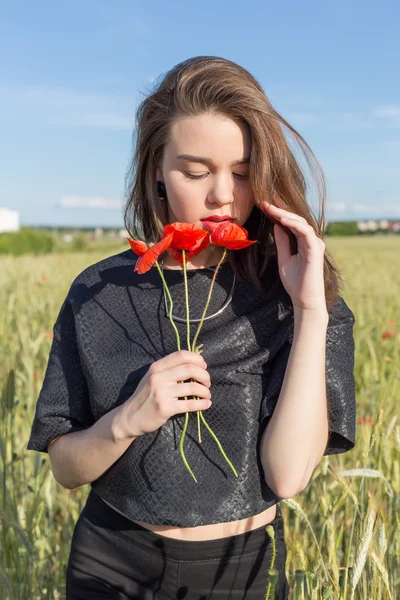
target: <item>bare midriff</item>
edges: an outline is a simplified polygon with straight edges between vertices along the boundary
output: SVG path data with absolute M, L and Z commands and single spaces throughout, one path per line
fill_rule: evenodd
M 159 535 L 180 540 L 191 541 L 203 541 L 235 536 L 267 525 L 275 519 L 276 513 L 276 505 L 273 506 L 260 513 L 244 519 L 195 527 L 184 528 L 171 526 L 158 525 L 140 521 L 134 521 L 139 525 Z M 124 516 L 123 513 L 104 500 L 112 508 Z

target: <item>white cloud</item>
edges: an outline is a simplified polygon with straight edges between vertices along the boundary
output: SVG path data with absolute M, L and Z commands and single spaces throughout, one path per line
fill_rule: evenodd
M 385 140 L 380 142 L 379 141 L 379 145 L 386 148 L 391 149 L 400 149 L 400 140 Z
M 337 131 L 338 130 L 361 130 L 375 128 L 376 125 L 370 116 L 361 112 L 339 111 L 335 112 L 327 111 L 325 112 L 320 108 L 317 113 L 309 112 L 297 112 L 289 113 L 287 120 L 295 125 L 306 125 L 316 123 L 320 123 L 326 129 Z
M 62 117 L 49 119 L 49 123 L 58 126 L 89 127 L 106 129 L 132 131 L 134 124 L 134 119 L 129 119 L 129 118 L 105 112 L 96 113 L 83 115 L 79 115 L 63 118 Z
M 363 213 L 367 215 L 373 215 L 377 216 L 382 215 L 395 216 L 400 215 L 400 203 L 380 203 L 375 204 L 355 203 L 349 206 L 350 212 L 355 213 Z
M 122 201 L 115 199 L 108 199 L 100 197 L 93 197 L 71 196 L 64 196 L 59 202 L 59 206 L 62 208 L 80 208 L 103 209 L 113 209 L 117 208 L 120 209 L 122 205 Z
M 340 127 L 344 126 L 345 129 L 349 130 L 370 129 L 376 126 L 368 116 L 361 113 L 352 112 L 348 111 L 344 111 L 332 115 L 333 119 L 332 120 L 335 127 Z
M 3 112 L 14 116 L 19 115 L 21 119 L 27 118 L 45 122 L 57 126 L 76 126 L 128 131 L 132 131 L 134 123 L 135 100 L 127 96 L 107 95 L 81 92 L 58 87 L 22 86 L 5 86 L 0 86 L 0 94 Z
M 375 111 L 376 116 L 381 117 L 390 117 L 388 118 L 396 117 L 400 117 L 400 105 L 385 105 L 387 106 L 382 106 L 377 108 Z
M 294 123 L 304 125 L 302 124 L 307 124 L 314 123 L 318 121 L 319 121 L 319 117 L 317 115 L 309 113 L 304 113 L 301 112 L 297 113 L 293 113 L 289 114 L 287 119 L 286 119 L 289 123 L 293 122 Z
M 374 113 L 376 117 L 386 119 L 390 126 L 396 127 L 400 127 L 400 105 L 383 105 L 375 109 Z
M 102 103 L 108 100 L 106 97 L 98 94 L 78 92 L 59 87 L 45 87 L 35 86 L 15 85 L 11 86 L 3 84 L 0 88 L 2 98 L 15 103 L 22 103 L 30 106 L 34 105 L 47 106 L 67 106 L 71 107 L 75 106 L 79 107 Z
M 355 203 L 351 205 L 350 206 L 350 212 L 357 213 L 357 212 L 361 212 L 369 214 L 375 214 L 380 211 L 380 207 L 375 206 L 363 203 Z
M 334 202 L 330 203 L 329 200 L 326 205 L 326 210 L 330 212 L 345 212 L 347 208 L 347 204 L 342 202 Z

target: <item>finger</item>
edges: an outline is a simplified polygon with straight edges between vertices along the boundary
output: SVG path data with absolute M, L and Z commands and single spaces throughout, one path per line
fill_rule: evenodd
M 274 225 L 274 234 L 275 242 L 277 247 L 278 259 L 278 265 L 285 264 L 289 261 L 292 255 L 291 252 L 289 235 L 281 225 L 277 224 L 278 225 Z
M 187 383 L 175 384 L 171 386 L 168 391 L 170 396 L 177 399 L 179 398 L 183 398 L 186 396 L 199 396 L 200 398 L 209 399 L 211 398 L 211 392 L 209 388 L 199 383 L 195 382 L 189 382 Z
M 203 368 L 198 366 L 191 363 L 186 364 L 177 366 L 172 369 L 168 370 L 167 376 L 169 381 L 173 383 L 185 381 L 189 379 L 194 379 L 200 382 L 209 388 L 211 384 L 210 373 Z
M 207 399 L 203 399 L 197 400 L 190 399 L 188 400 L 177 400 L 172 403 L 172 408 L 175 412 L 174 414 L 189 412 L 194 412 L 200 410 L 205 410 L 211 407 L 212 401 Z
M 288 217 L 296 219 L 303 223 L 307 224 L 307 222 L 305 218 L 298 215 L 283 208 L 270 204 L 268 204 L 266 208 L 267 211 L 270 212 L 276 216 L 276 218 L 288 218 Z
M 200 354 L 196 353 L 186 350 L 180 350 L 167 355 L 159 360 L 154 362 L 150 367 L 149 371 L 153 373 L 160 372 L 177 366 L 186 363 L 192 363 L 199 366 L 204 368 L 208 366 L 204 359 Z
M 191 363 L 186 363 L 186 364 L 156 372 L 150 373 L 149 380 L 155 389 L 177 384 L 193 379 L 199 382 L 209 388 L 211 384 L 210 374 L 203 368 Z
M 280 220 L 280 224 L 284 225 L 290 229 L 296 229 L 301 235 L 306 236 L 310 236 L 311 234 L 315 234 L 314 229 L 307 223 L 295 217 L 289 217 L 283 216 Z
M 314 244 L 314 241 L 316 238 L 314 230 L 311 226 L 298 220 L 299 219 L 283 217 L 281 220 L 281 224 L 289 228 L 298 238 L 302 238 L 306 243 L 308 247 L 312 248 Z

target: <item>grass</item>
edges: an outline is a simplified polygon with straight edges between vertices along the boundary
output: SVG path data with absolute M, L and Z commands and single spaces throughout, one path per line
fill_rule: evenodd
M 340 600 L 400 599 L 400 429 L 398 405 L 400 394 L 400 349 L 398 329 L 400 325 L 400 237 L 371 237 L 327 238 L 326 243 L 343 272 L 346 284 L 343 296 L 355 315 L 357 415 L 359 421 L 355 450 L 341 455 L 324 457 L 314 472 L 311 482 L 302 493 L 281 503 L 285 526 L 285 536 L 288 552 L 286 568 L 293 600 L 328 598 Z M 52 254 L 40 257 L 0 257 L 0 387 L 1 391 L 0 420 L 0 473 L 2 480 L 0 499 L 0 589 L 4 600 L 64 599 L 65 572 L 73 529 L 91 486 L 86 486 L 70 491 L 58 486 L 52 475 L 47 455 L 27 451 L 26 446 L 50 348 L 53 324 L 72 280 L 85 267 L 105 257 L 111 251 L 104 249 L 97 252 Z

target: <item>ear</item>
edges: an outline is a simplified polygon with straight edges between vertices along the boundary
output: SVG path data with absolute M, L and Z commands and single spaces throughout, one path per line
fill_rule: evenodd
M 162 169 L 159 167 L 157 167 L 156 172 L 156 178 L 157 182 L 159 180 L 163 181 L 163 176 Z
M 279 207 L 283 207 L 283 204 L 281 198 L 276 191 L 274 191 L 273 196 L 273 202 L 275 206 Z

